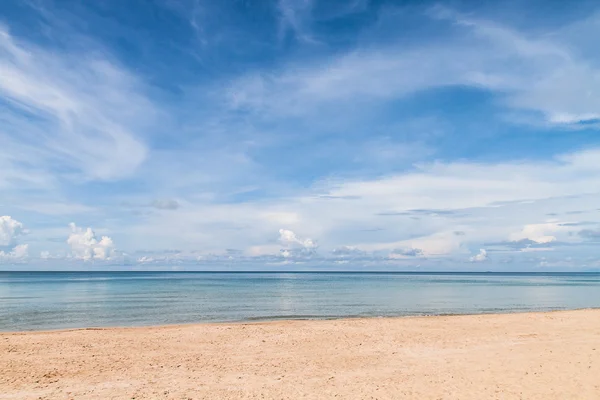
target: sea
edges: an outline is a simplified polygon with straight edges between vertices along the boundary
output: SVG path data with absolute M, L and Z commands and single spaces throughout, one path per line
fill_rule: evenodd
M 91 327 L 138 326 L 211 322 L 278 320 L 283 319 L 327 319 L 364 317 L 419 316 L 563 310 L 600 307 L 600 273 L 425 273 L 259 272 L 0 272 L 0 331 L 48 330 Z

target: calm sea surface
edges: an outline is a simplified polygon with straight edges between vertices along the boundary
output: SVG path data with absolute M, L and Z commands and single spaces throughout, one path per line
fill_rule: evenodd
M 200 322 L 316 318 L 363 317 L 508 312 L 568 309 L 600 307 L 600 273 L 527 274 L 469 273 L 255 273 L 157 272 L 0 272 L 0 331 L 37 330 L 82 327 L 151 325 Z

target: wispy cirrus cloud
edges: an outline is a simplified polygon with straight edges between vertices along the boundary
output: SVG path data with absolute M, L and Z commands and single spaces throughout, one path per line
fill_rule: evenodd
M 550 36 L 544 33 L 522 31 L 507 25 L 481 18 L 470 17 L 439 5 L 428 10 L 422 18 L 431 27 L 443 27 L 450 32 L 437 40 L 412 46 L 391 42 L 377 46 L 369 43 L 340 55 L 299 65 L 292 63 L 276 71 L 255 72 L 234 81 L 226 93 L 232 108 L 255 112 L 272 117 L 305 116 L 323 112 L 323 107 L 339 108 L 341 103 L 347 107 L 360 104 L 372 107 L 373 103 L 406 97 L 417 92 L 437 87 L 466 86 L 495 92 L 507 109 L 538 114 L 544 122 L 551 125 L 596 126 L 600 99 L 593 94 L 599 71 L 596 61 L 582 57 L 573 38 L 573 32 L 589 28 L 590 21 L 598 21 L 598 14 L 591 15 L 587 20 L 574 22 Z
M 52 179 L 95 179 L 108 180 L 131 175 L 147 156 L 147 147 L 144 143 L 144 130 L 155 114 L 154 105 L 144 96 L 141 83 L 104 53 L 92 51 L 84 52 L 60 48 L 49 50 L 24 40 L 13 37 L 6 26 L 0 26 L 0 94 L 2 98 L 0 105 L 0 118 L 3 122 L 0 132 L 4 145 L 0 152 L 0 163 L 4 164 L 4 183 L 20 176 L 25 180 L 40 181 L 51 174 Z
M 313 6 L 313 0 L 300 0 L 296 1 L 290 0 L 278 0 L 277 5 L 277 9 L 280 15 L 279 18 L 279 29 L 278 33 L 280 41 L 283 41 L 288 33 L 291 32 L 297 40 L 308 43 L 317 43 L 310 31 L 311 14 Z

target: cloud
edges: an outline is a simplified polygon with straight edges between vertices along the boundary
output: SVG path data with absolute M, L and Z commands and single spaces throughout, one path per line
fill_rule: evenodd
M 24 244 L 20 245 L 16 245 L 12 252 L 13 257 L 17 258 L 18 259 L 26 258 L 28 255 L 28 246 L 30 245 Z
M 431 216 L 436 216 L 455 215 L 457 211 L 451 210 L 438 210 L 430 209 L 432 210 L 415 209 L 417 210 L 395 211 L 390 211 L 376 214 L 382 216 L 424 216 L 422 215 Z
M 180 205 L 178 201 L 174 199 L 157 199 L 159 200 L 154 200 L 151 204 L 152 207 L 162 210 L 174 210 L 179 209 Z
M 521 249 L 520 251 L 525 253 L 538 252 L 554 251 L 555 249 L 554 247 L 534 246 L 529 246 Z
M 542 33 L 527 33 L 484 19 L 472 18 L 442 7 L 437 7 L 432 14 L 442 19 L 450 20 L 472 34 L 473 44 L 477 47 L 488 45 L 488 51 L 481 52 L 482 58 L 476 61 L 475 68 L 468 73 L 468 83 L 507 93 L 507 104 L 517 109 L 525 109 L 540 112 L 550 124 L 577 125 L 582 123 L 593 122 L 598 119 L 599 97 L 590 95 L 594 91 L 599 71 L 595 69 L 585 60 L 578 57 L 578 43 L 571 40 L 569 33 L 579 32 L 589 20 L 597 21 L 600 15 L 592 15 L 588 20 L 578 21 L 557 31 L 550 37 Z M 491 62 L 495 54 L 500 57 L 495 65 Z
M 486 250 L 484 249 L 480 249 L 479 253 L 473 256 L 469 259 L 472 262 L 483 262 L 488 260 L 488 255 Z
M 442 231 L 424 235 L 418 235 L 409 239 L 390 242 L 367 243 L 363 242 L 359 246 L 367 251 L 374 253 L 385 252 L 389 252 L 389 258 L 396 258 L 422 256 L 431 257 L 441 257 L 448 256 L 459 251 L 462 245 L 462 240 L 456 236 L 453 232 L 446 232 Z
M 353 246 L 340 246 L 342 247 L 335 248 L 331 251 L 332 255 L 336 257 L 353 257 L 362 256 L 366 254 L 364 251 L 357 248 Z
M 131 175 L 146 158 L 147 152 L 142 133 L 156 113 L 153 106 L 142 93 L 141 83 L 104 52 L 96 50 L 94 44 L 72 33 L 71 42 L 84 41 L 89 52 L 51 48 L 47 49 L 14 37 L 6 27 L 0 26 L 0 94 L 3 101 L 0 111 L 0 138 L 3 144 L 0 154 L 0 186 L 19 183 L 19 187 L 36 184 L 43 188 L 55 184 L 57 178 L 104 180 L 111 180 Z
M 28 256 L 28 244 L 17 244 L 17 239 L 27 232 L 22 223 L 9 216 L 0 216 L 0 262 L 16 262 L 25 260 Z
M 68 201 L 55 202 L 48 200 L 41 202 L 30 202 L 26 201 L 14 206 L 22 210 L 25 210 L 39 214 L 54 216 L 55 215 L 69 215 L 97 212 L 96 208 L 77 203 L 67 202 Z
M 590 240 L 600 240 L 600 230 L 597 230 L 585 229 L 578 232 L 578 235 L 583 238 Z
M 228 100 L 233 109 L 251 111 L 264 117 L 274 119 L 295 116 L 320 115 L 344 108 L 360 112 L 382 102 L 402 98 L 415 93 L 438 87 L 459 86 L 487 90 L 496 95 L 501 104 L 548 125 L 593 128 L 599 128 L 600 96 L 595 95 L 600 89 L 597 77 L 600 72 L 589 60 L 582 58 L 578 51 L 579 43 L 572 39 L 587 21 L 577 21 L 549 35 L 543 31 L 525 31 L 482 18 L 471 17 L 443 7 L 437 7 L 428 12 L 429 18 L 422 23 L 445 34 L 434 39 L 412 46 L 404 40 L 386 40 L 385 44 L 368 42 L 348 52 L 300 66 L 295 62 L 276 71 L 252 72 L 234 81 L 227 92 Z M 285 26 L 298 32 L 303 31 L 295 9 L 282 0 Z M 589 18 L 595 21 L 600 19 L 598 13 Z M 311 2 L 293 2 L 304 7 Z
M 390 254 L 390 258 L 405 257 L 414 257 L 423 256 L 424 254 L 423 250 L 416 248 L 406 248 L 402 249 L 394 249 Z
M 510 240 L 515 242 L 522 241 L 529 241 L 534 242 L 537 244 L 547 244 L 556 241 L 556 237 L 550 234 L 561 232 L 565 232 L 570 230 L 569 227 L 559 223 L 551 222 L 552 223 L 532 224 L 525 225 L 521 231 L 510 235 Z
M 10 251 L 0 251 L 0 262 L 16 262 L 25 260 L 28 256 L 28 244 L 20 244 L 22 245 L 17 245 Z
M 149 219 L 127 231 L 126 236 L 133 239 L 153 234 L 155 240 L 166 246 L 180 246 L 182 241 L 191 250 L 201 242 L 205 253 L 217 253 L 228 247 L 244 249 L 246 254 L 253 256 L 278 253 L 282 249 L 272 242 L 272 232 L 286 225 L 279 235 L 285 250 L 315 247 L 314 241 L 306 238 L 319 238 L 319 247 L 327 254 L 346 245 L 373 254 L 380 252 L 389 253 L 395 249 L 420 249 L 425 257 L 442 257 L 466 254 L 467 249 L 489 243 L 508 241 L 521 242 L 518 247 L 505 250 L 518 252 L 528 244 L 543 242 L 575 241 L 579 238 L 568 234 L 578 231 L 569 220 L 548 221 L 549 210 L 559 215 L 572 209 L 593 210 L 600 199 L 594 188 L 600 187 L 600 152 L 597 148 L 560 155 L 551 160 L 537 161 L 471 162 L 467 161 L 422 163 L 407 171 L 373 178 L 333 179 L 317 182 L 314 186 L 291 195 L 224 204 L 207 200 L 186 202 L 186 206 L 166 219 Z M 383 218 L 377 214 L 391 211 L 398 214 L 392 218 Z M 598 216 L 592 212 L 581 216 L 590 222 Z M 385 228 L 377 231 L 364 232 L 365 226 Z M 295 232 L 303 232 L 305 236 L 299 237 Z M 415 210 L 420 219 L 414 221 Z
M 572 222 L 562 223 L 559 225 L 563 226 L 568 227 L 589 226 L 591 225 L 595 226 L 598 225 L 598 222 L 588 221 L 582 221 L 578 222 Z
M 67 242 L 71 249 L 71 254 L 74 258 L 86 261 L 91 260 L 109 260 L 114 253 L 114 244 L 111 238 L 107 236 L 103 236 L 98 240 L 95 233 L 91 228 L 83 229 L 72 223 L 70 224 L 71 232 L 68 238 Z
M 513 240 L 489 243 L 486 243 L 487 246 L 494 247 L 507 248 L 511 250 L 521 250 L 527 248 L 534 247 L 540 245 L 540 243 L 530 239 L 526 238 L 525 239 Z M 541 244 L 546 245 L 544 243 Z
M 0 74 L 9 78 L 0 82 L 0 189 L 10 214 L 16 215 L 12 208 L 31 211 L 26 221 L 38 221 L 41 228 L 30 245 L 36 254 L 47 245 L 51 227 L 64 226 L 62 215 L 79 211 L 104 221 L 124 221 L 111 229 L 118 232 L 120 247 L 134 250 L 151 246 L 181 248 L 189 258 L 259 261 L 272 257 L 363 260 L 402 262 L 419 256 L 419 263 L 469 259 L 468 248 L 515 253 L 557 247 L 560 242 L 591 247 L 589 232 L 578 233 L 573 222 L 547 218 L 567 215 L 570 210 L 593 210 L 600 199 L 600 149 L 585 146 L 593 141 L 581 132 L 566 136 L 571 129 L 598 129 L 597 65 L 593 45 L 588 54 L 582 51 L 581 21 L 563 27 L 515 26 L 442 8 L 433 8 L 426 19 L 413 21 L 428 33 L 408 40 L 397 9 L 383 7 L 380 17 L 393 19 L 394 29 L 382 36 L 381 21 L 373 21 L 374 7 L 358 32 L 343 31 L 330 46 L 311 46 L 324 23 L 314 20 L 321 7 L 341 8 L 310 1 L 283 1 L 277 2 L 283 40 L 277 47 L 262 42 L 260 53 L 245 47 L 213 79 L 219 90 L 194 81 L 196 73 L 170 75 L 167 83 L 149 59 L 123 56 L 127 65 L 144 64 L 138 77 L 116 59 L 120 54 L 75 34 L 70 45 L 36 44 L 0 27 Z M 440 92 L 484 95 L 491 114 L 506 113 L 506 119 L 487 125 L 463 146 L 447 148 L 453 128 L 461 134 L 470 122 L 443 106 L 429 108 Z M 202 25 L 217 7 L 194 1 L 195 9 L 176 2 L 183 12 L 188 11 L 199 36 L 218 42 L 230 32 L 231 14 Z M 552 137 L 508 127 L 519 143 L 548 139 L 548 145 L 536 147 L 535 154 L 512 142 L 510 151 L 503 149 L 492 131 L 505 128 L 523 114 L 557 134 Z M 97 259 L 111 257 L 112 242 L 90 233 L 95 242 L 75 240 L 77 258 Z M 153 126 L 158 107 L 148 97 L 153 96 L 177 120 L 178 128 L 166 147 Z M 404 123 L 403 110 L 419 119 L 437 122 L 416 130 Z M 144 208 L 144 213 L 133 214 L 110 203 L 115 199 Z M 254 36 L 272 39 L 272 25 Z M 598 216 L 586 211 L 581 218 L 595 224 Z M 142 74 L 158 87 L 150 88 L 141 80 Z M 597 24 L 599 16 L 590 14 L 587 23 Z M 502 244 L 501 249 L 487 248 L 487 243 Z M 242 249 L 243 254 L 227 252 L 226 248 Z M 76 229 L 75 236 L 85 236 L 87 230 Z M 178 212 L 151 212 L 150 207 Z M 552 156 L 564 144 L 565 154 Z M 269 62 L 259 65 L 270 50 Z M 566 132 L 557 145 L 558 131 Z M 29 197 L 57 197 L 40 201 Z
M 297 256 L 305 256 L 315 254 L 318 244 L 313 240 L 309 238 L 300 239 L 293 231 L 284 229 L 279 229 L 279 242 L 284 246 L 281 250 L 281 255 L 286 258 Z
M 308 238 L 304 239 L 300 239 L 293 231 L 284 229 L 279 229 L 279 242 L 286 246 L 290 247 L 294 247 L 299 246 L 306 249 L 313 249 L 317 247 L 316 243 L 312 239 Z
M 14 219 L 10 216 L 0 216 L 0 247 L 11 247 L 16 245 L 16 241 L 19 236 L 23 235 L 26 231 L 22 223 Z
M 313 5 L 313 0 L 278 0 L 277 4 L 277 8 L 279 15 L 279 40 L 282 42 L 290 31 L 297 40 L 306 43 L 318 43 L 312 36 L 309 25 L 311 13 Z

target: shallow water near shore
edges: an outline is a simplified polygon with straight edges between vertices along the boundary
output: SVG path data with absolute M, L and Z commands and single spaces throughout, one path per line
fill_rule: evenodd
M 287 273 L 155 272 L 0 272 L 0 331 L 36 330 L 114 326 L 138 326 L 206 322 L 245 321 L 289 319 L 324 319 L 328 318 L 463 314 L 557 310 L 600 307 L 600 273 L 546 273 L 542 274 L 508 273 L 366 273 L 318 272 Z

